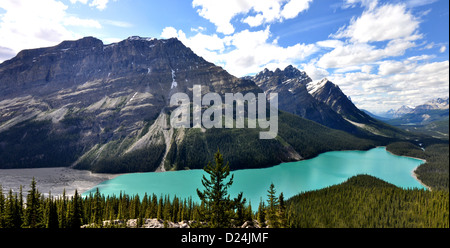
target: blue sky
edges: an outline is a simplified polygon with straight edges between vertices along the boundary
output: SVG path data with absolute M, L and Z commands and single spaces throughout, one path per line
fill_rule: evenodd
M 131 36 L 165 38 L 176 37 L 205 59 L 225 68 L 232 74 L 237 76 L 252 75 L 266 68 L 273 70 L 291 64 L 304 71 L 315 81 L 327 78 L 340 86 L 358 107 L 377 113 L 405 105 L 417 105 L 438 97 L 448 97 L 449 83 L 449 2 L 445 0 L 394 0 L 390 1 L 362 0 L 168 0 L 162 1 L 135 0 L 0 0 L 0 62 L 15 56 L 19 50 L 54 45 L 64 40 L 74 40 L 88 35 L 102 39 L 105 44 L 119 41 Z

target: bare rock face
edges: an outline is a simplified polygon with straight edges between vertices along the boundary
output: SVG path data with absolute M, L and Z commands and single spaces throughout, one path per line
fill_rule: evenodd
M 344 131 L 360 137 L 377 139 L 405 137 L 409 135 L 403 132 L 403 131 L 374 119 L 356 107 L 348 96 L 343 93 L 339 86 L 330 81 L 326 78 L 318 82 L 313 82 L 308 75 L 292 66 L 288 66 L 283 70 L 277 69 L 273 71 L 266 69 L 253 77 L 246 77 L 253 81 L 268 94 L 273 92 L 279 94 L 279 108 L 284 111 L 289 112 L 321 124 L 330 128 Z
M 177 39 L 159 40 L 151 38 L 132 37 L 117 43 L 106 45 L 96 38 L 88 37 L 75 41 L 65 41 L 56 46 L 22 51 L 12 59 L 0 64 L 0 148 L 0 168 L 49 167 L 72 166 L 76 168 L 115 173 L 163 170 L 172 166 L 164 161 L 174 142 L 184 143 L 185 131 L 176 132 L 164 125 L 168 118 L 170 97 L 179 91 L 187 94 L 192 98 L 193 85 L 202 85 L 202 95 L 213 91 L 222 95 L 228 93 L 263 92 L 253 81 L 236 78 L 221 68 L 199 57 Z M 283 155 L 277 162 L 287 158 Z M 214 146 L 212 153 L 218 148 Z
M 253 77 L 247 78 L 254 81 L 259 87 L 265 91 L 268 96 L 271 93 L 278 93 L 279 97 L 279 108 L 284 111 L 288 112 L 319 123 L 328 127 L 335 129 L 343 130 L 352 133 L 357 133 L 356 127 L 346 121 L 326 104 L 316 99 L 308 92 L 307 85 L 311 83 L 312 79 L 305 73 L 290 65 L 283 70 L 277 69 L 273 71 L 266 69 Z

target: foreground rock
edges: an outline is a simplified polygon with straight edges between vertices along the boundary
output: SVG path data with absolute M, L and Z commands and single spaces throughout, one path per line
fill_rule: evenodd
M 80 228 L 102 228 L 100 227 L 109 228 L 119 227 L 128 228 L 190 228 L 194 226 L 197 227 L 202 227 L 200 226 L 206 227 L 206 223 L 199 223 L 195 221 L 186 221 L 176 222 L 166 221 L 154 218 L 155 219 L 143 219 L 141 224 L 139 225 L 139 219 L 130 219 L 125 222 L 124 220 L 114 220 L 112 221 L 108 220 L 102 222 L 103 226 L 99 226 L 94 224 L 84 225 Z M 259 224 L 255 221 L 247 221 L 239 228 L 260 228 Z

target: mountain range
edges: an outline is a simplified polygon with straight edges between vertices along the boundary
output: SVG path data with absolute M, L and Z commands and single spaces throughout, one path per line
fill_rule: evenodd
M 414 107 L 405 105 L 396 110 L 392 109 L 381 115 L 384 117 L 388 119 L 397 119 L 401 118 L 406 115 L 409 114 L 421 115 L 426 114 L 427 111 L 440 110 L 448 110 L 449 108 L 449 99 L 448 97 L 446 98 L 439 98 L 433 99 L 423 104 Z M 427 121 L 427 117 L 426 119 L 425 117 L 423 121 Z
M 388 112 L 392 114 L 390 119 L 384 120 L 389 124 L 401 128 L 405 130 L 429 135 L 438 138 L 448 139 L 449 130 L 449 97 L 445 98 L 437 98 L 415 107 L 403 106 L 397 110 L 391 110 Z
M 338 129 L 357 136 L 371 139 L 390 138 L 406 138 L 408 134 L 398 129 L 388 125 L 370 116 L 363 111 L 357 108 L 338 86 L 326 78 L 318 82 L 314 82 L 306 73 L 299 70 L 290 65 L 283 70 L 278 69 L 274 71 L 266 69 L 252 77 L 244 77 L 253 81 L 269 96 L 270 93 L 278 93 L 279 97 L 279 109 L 291 113 L 316 122 L 333 129 Z
M 98 172 L 114 173 L 192 169 L 202 169 L 219 149 L 229 161 L 231 169 L 258 168 L 270 166 L 285 162 L 310 158 L 327 151 L 350 149 L 366 149 L 400 139 L 415 140 L 416 136 L 376 120 L 357 108 L 337 85 L 325 79 L 316 84 L 303 72 L 291 66 L 273 71 L 265 70 L 252 77 L 238 78 L 230 74 L 222 68 L 206 61 L 176 39 L 159 40 L 153 38 L 131 37 L 120 42 L 106 45 L 100 40 L 93 37 L 88 37 L 74 41 L 65 41 L 56 46 L 22 51 L 15 57 L 0 64 L 0 168 L 70 167 Z M 169 105 L 171 96 L 176 93 L 185 93 L 192 97 L 194 85 L 202 85 L 202 95 L 213 92 L 223 95 L 227 93 L 279 93 L 279 132 L 277 138 L 270 140 L 259 140 L 260 128 L 229 129 L 225 128 L 183 128 L 175 129 L 166 124 L 173 109 Z

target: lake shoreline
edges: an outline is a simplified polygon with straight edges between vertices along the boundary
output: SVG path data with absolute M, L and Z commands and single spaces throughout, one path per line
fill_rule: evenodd
M 13 169 L 0 169 L 0 184 L 2 187 L 4 192 L 11 190 L 15 193 L 19 193 L 21 185 L 23 193 L 27 192 L 34 177 L 38 190 L 46 196 L 51 194 L 53 196 L 61 196 L 64 194 L 67 196 L 72 196 L 75 192 L 76 189 L 79 194 L 81 194 L 100 184 L 105 181 L 113 179 L 121 175 L 122 174 L 101 174 L 83 170 L 77 170 L 67 167 L 53 167 L 49 168 L 35 168 Z
M 111 180 L 115 181 L 118 176 L 129 176 L 133 174 L 145 176 L 145 172 L 137 173 L 107 174 L 101 173 L 96 173 L 85 170 L 76 170 L 71 168 L 61 167 L 56 168 L 32 169 L 17 169 L 3 170 L 4 172 L 8 171 L 12 172 L 16 170 L 16 180 L 10 179 L 5 180 L 5 176 L 0 173 L 0 183 L 4 189 L 14 188 L 12 192 L 18 192 L 18 184 L 24 186 L 23 192 L 27 192 L 32 177 L 36 176 L 41 177 L 36 179 L 39 191 L 46 194 L 50 191 L 52 196 L 62 195 L 62 191 L 66 191 L 66 196 L 71 196 L 77 190 L 79 194 L 84 195 L 95 192 L 96 188 L 100 188 L 101 194 L 104 189 L 105 185 L 109 184 Z M 271 167 L 252 169 L 246 169 L 231 171 L 232 174 L 246 174 L 263 173 L 267 170 L 272 171 L 277 171 L 277 167 L 288 163 L 282 163 Z M 171 175 L 179 172 L 201 174 L 203 170 L 197 169 L 196 170 L 174 171 L 168 171 L 164 173 L 154 173 L 155 177 L 160 178 L 171 177 Z M 322 153 L 318 156 L 312 159 L 307 159 L 290 163 L 306 163 L 323 156 L 327 157 L 331 155 L 335 152 L 360 152 L 360 150 L 352 150 L 350 151 L 333 151 Z M 425 188 L 431 191 L 430 187 L 421 182 L 415 172 L 422 164 L 419 165 L 407 174 L 422 187 L 419 188 Z M 286 187 L 286 181 L 281 180 L 275 185 L 281 189 L 282 186 Z M 398 157 L 407 157 L 397 155 L 390 152 L 383 146 L 374 148 L 381 148 L 389 154 Z M 190 184 L 200 183 L 201 175 L 199 175 L 199 179 L 191 182 L 183 187 L 190 187 Z M 122 185 L 122 191 L 128 193 L 134 193 L 129 191 L 126 185 Z M 270 185 L 270 181 L 263 185 L 261 190 L 265 192 L 266 188 Z M 156 190 L 158 186 L 146 188 L 148 192 Z M 249 190 L 247 184 L 242 184 L 241 189 Z M 298 187 L 297 192 L 293 195 L 306 191 Z M 281 178 L 286 178 L 290 176 L 289 173 L 285 175 L 280 175 Z M 425 160 L 416 158 L 411 158 L 419 161 L 426 162 Z M 289 166 L 284 166 L 285 169 L 291 167 Z M 35 173 L 38 175 L 30 176 Z M 336 181 L 334 184 L 341 183 Z M 304 180 L 310 180 L 305 178 Z M 4 183 L 5 181 L 10 183 Z M 133 184 L 132 180 L 130 183 Z M 294 164 L 292 166 L 297 166 Z
M 432 188 L 424 183 L 419 179 L 417 174 L 416 172 L 419 167 L 427 163 L 428 162 L 424 159 L 410 156 L 399 155 L 395 154 L 387 149 L 387 147 L 383 146 L 380 147 L 385 147 L 387 152 L 388 152 L 393 155 L 398 156 L 410 158 L 418 160 L 420 160 L 424 163 L 418 166 L 411 172 L 411 176 L 416 180 L 422 185 L 430 191 L 432 191 Z
M 252 207 L 258 207 L 260 200 L 266 196 L 268 187 L 273 183 L 278 192 L 282 192 L 286 198 L 302 193 L 316 190 L 343 183 L 353 176 L 367 174 L 405 189 L 415 188 L 424 189 L 428 188 L 415 177 L 411 175 L 411 171 L 421 166 L 422 160 L 411 159 L 388 152 L 385 147 L 378 147 L 367 151 L 354 150 L 350 151 L 335 151 L 323 153 L 313 159 L 281 164 L 273 167 L 232 171 L 234 175 L 234 183 L 229 192 L 232 195 L 236 195 L 240 192 L 244 192 L 244 196 L 252 203 Z M 110 195 L 117 195 L 121 192 L 126 194 L 142 196 L 146 193 L 154 193 L 158 195 L 175 195 L 182 198 L 194 197 L 196 189 L 201 187 L 202 170 L 185 170 L 163 173 L 132 173 L 101 184 L 98 188 L 101 194 Z M 95 192 L 97 187 L 95 187 L 83 195 Z M 381 157 L 383 163 L 379 163 Z M 393 162 L 396 168 L 392 168 Z

